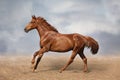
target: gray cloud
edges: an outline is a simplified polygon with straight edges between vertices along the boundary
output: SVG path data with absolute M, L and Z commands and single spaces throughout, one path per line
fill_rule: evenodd
M 119 34 L 120 31 L 119 22 L 118 22 L 120 18 L 116 17 L 115 16 L 115 15 L 112 15 L 111 8 L 115 7 L 111 4 L 114 2 L 120 2 L 116 0 L 114 1 L 110 0 L 108 4 L 107 1 L 99 0 L 82 0 L 76 1 L 78 0 L 71 1 L 73 0 L 66 0 L 68 1 L 63 1 L 57 2 L 57 1 L 49 3 L 46 1 L 47 2 L 42 4 L 46 7 L 46 8 L 49 15 L 47 16 L 49 21 L 54 25 L 61 31 L 66 32 L 67 29 L 69 34 L 69 32 L 75 32 L 77 32 L 76 31 L 84 34 L 86 33 L 90 33 L 97 30 L 98 31 L 104 31 L 110 33 L 112 32 L 114 34 Z M 117 12 L 116 13 L 116 16 L 120 16 L 118 15 L 120 11 L 114 11 L 113 9 L 113 12 Z M 63 29 L 62 29 L 59 27 L 67 27 Z M 55 5 L 52 5 L 52 3 L 55 3 Z M 116 7 L 119 9 L 119 6 Z M 106 27 L 106 29 L 103 28 Z M 120 4 L 115 4 L 118 5 Z M 109 5 L 110 4 L 112 5 Z M 117 28 L 114 28 L 115 27 Z
M 59 0 L 61 1 L 55 0 L 50 0 L 52 1 L 46 0 L 33 0 L 6 0 L 1 0 L 0 3 L 0 19 L 1 17 L 0 26 L 0 53 L 4 52 L 7 53 L 7 52 L 14 53 L 32 53 L 36 50 L 39 49 L 39 37 L 36 31 L 32 31 L 28 34 L 24 33 L 23 28 L 24 30 L 25 25 L 30 21 L 31 17 L 31 15 L 35 14 L 35 15 L 44 17 L 48 22 L 54 26 L 62 33 L 79 33 L 85 35 L 89 34 L 94 37 L 97 38 L 100 43 L 101 47 L 101 53 L 115 53 L 119 52 L 120 30 L 120 26 L 119 28 L 120 22 L 120 1 L 118 0 Z
M 0 40 L 4 40 L 3 41 L 5 40 L 4 44 L 6 43 L 7 50 L 4 51 L 9 52 L 11 52 L 9 53 L 16 51 L 17 47 L 15 46 L 17 42 L 18 43 L 20 44 L 19 41 L 21 37 L 24 37 L 24 33 L 23 29 L 27 20 L 31 15 L 31 13 L 32 3 L 27 1 L 21 1 L 23 0 L 19 1 L 15 0 L 8 1 L 10 0 L 3 0 L 1 1 L 0 2 L 0 19 L 1 17 L 0 26 Z M 1 53 L 3 51 L 1 50 L 0 50 Z M 1 45 L 0 45 L 1 47 L 3 46 Z
M 104 32 L 95 32 L 94 34 L 90 34 L 91 36 L 95 38 L 98 42 L 100 46 L 100 53 L 104 55 L 105 54 L 113 54 L 111 55 L 119 54 L 120 49 L 119 51 L 120 45 L 120 34 L 117 34 L 117 35 Z

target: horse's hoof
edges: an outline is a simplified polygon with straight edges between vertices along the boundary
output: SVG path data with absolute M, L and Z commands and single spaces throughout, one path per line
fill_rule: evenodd
M 59 71 L 59 73 L 62 73 L 62 71 Z
M 87 73 L 89 71 L 87 70 L 83 70 L 83 72 Z
M 36 72 L 36 70 L 34 68 L 32 72 Z
M 59 73 L 61 73 L 65 70 L 63 69 L 64 68 L 60 69 Z
M 59 73 L 62 73 L 62 70 L 60 70 Z

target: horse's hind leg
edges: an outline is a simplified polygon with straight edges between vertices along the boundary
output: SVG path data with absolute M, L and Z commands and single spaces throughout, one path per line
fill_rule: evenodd
M 69 60 L 65 66 L 60 70 L 60 72 L 61 74 L 63 70 L 64 71 L 73 61 L 77 54 L 77 52 L 75 51 L 73 51 L 71 56 Z
M 87 63 L 87 59 L 83 53 L 83 51 L 79 53 L 79 55 L 83 61 L 84 63 L 84 72 L 87 72 L 88 70 Z

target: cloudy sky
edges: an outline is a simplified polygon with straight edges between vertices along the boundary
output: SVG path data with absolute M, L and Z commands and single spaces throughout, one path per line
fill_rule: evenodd
M 39 37 L 36 30 L 34 30 L 26 34 L 23 29 L 27 24 L 30 20 L 32 15 L 41 16 L 45 18 L 49 23 L 57 28 L 59 32 L 64 33 L 79 33 L 84 35 L 88 35 L 96 39 L 99 43 L 100 47 L 99 54 L 119 54 L 120 50 L 120 0 L 0 0 L 0 54 L 10 54 L 14 53 L 23 54 L 21 53 L 31 54 L 35 51 L 39 49 Z

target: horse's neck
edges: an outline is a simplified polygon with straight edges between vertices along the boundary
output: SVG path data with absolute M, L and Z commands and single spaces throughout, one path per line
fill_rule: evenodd
M 37 30 L 39 34 L 40 38 L 41 37 L 48 31 L 43 25 L 39 25 L 37 28 Z

